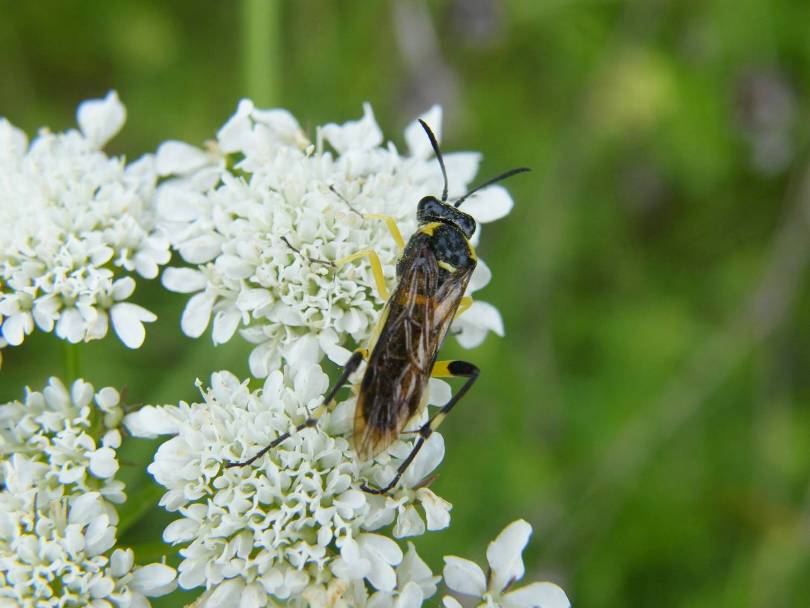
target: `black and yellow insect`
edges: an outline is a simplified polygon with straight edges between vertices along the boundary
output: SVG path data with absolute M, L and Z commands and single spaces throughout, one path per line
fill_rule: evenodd
M 475 219 L 457 208 L 474 192 L 527 169 L 520 168 L 509 171 L 477 187 L 451 204 L 448 200 L 448 186 L 445 166 L 436 138 L 426 123 L 420 120 L 434 150 L 442 172 L 444 184 L 441 200 L 433 196 L 421 198 L 417 208 L 418 228 L 406 245 L 392 217 L 366 214 L 366 218 L 385 220 L 391 234 L 402 250 L 396 269 L 398 284 L 389 298 L 378 256 L 373 250 L 361 251 L 334 262 L 337 266 L 368 256 L 380 295 L 387 301 L 376 330 L 367 347 L 356 351 L 347 362 L 340 377 L 324 398 L 323 403 L 296 430 L 314 426 L 322 414 L 334 405 L 336 394 L 365 358 L 368 363 L 358 389 L 353 432 L 355 450 L 361 460 L 372 459 L 397 439 L 408 422 L 419 417 L 425 407 L 427 383 L 431 377 L 455 377 L 467 379 L 463 385 L 439 411 L 418 429 L 419 439 L 390 482 L 383 488 L 362 487 L 365 491 L 378 494 L 386 493 L 395 486 L 426 441 L 479 376 L 479 370 L 474 364 L 459 360 L 438 361 L 437 355 L 454 318 L 470 305 L 471 300 L 464 294 L 477 262 L 475 251 L 470 241 L 476 227 Z M 225 466 L 241 466 L 249 464 L 291 436 L 289 432 L 281 435 L 250 459 Z

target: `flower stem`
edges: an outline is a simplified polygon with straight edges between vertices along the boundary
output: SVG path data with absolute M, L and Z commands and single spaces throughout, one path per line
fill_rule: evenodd
M 278 70 L 280 49 L 279 38 L 279 0 L 242 0 L 242 36 L 243 44 L 242 51 L 243 83 L 247 96 L 260 106 L 278 105 Z
M 68 382 L 72 382 L 79 378 L 80 370 L 80 355 L 79 344 L 73 344 L 65 340 L 63 341 L 63 345 L 65 372 L 65 380 Z

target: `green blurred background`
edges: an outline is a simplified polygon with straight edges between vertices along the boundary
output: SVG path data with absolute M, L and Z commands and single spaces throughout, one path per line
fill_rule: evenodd
M 449 450 L 434 489 L 455 504 L 451 529 L 416 539 L 435 571 L 446 552 L 482 561 L 486 545 L 508 521 L 525 516 L 536 529 L 526 554 L 528 578 L 560 582 L 578 607 L 807 606 L 810 589 L 810 291 L 807 286 L 810 208 L 810 149 L 806 119 L 810 103 L 810 3 L 785 0 L 546 0 L 461 0 L 382 2 L 265 2 L 119 1 L 0 3 L 0 113 L 32 134 L 42 124 L 58 130 L 73 126 L 76 103 L 115 88 L 128 108 L 128 124 L 107 150 L 133 159 L 170 138 L 202 143 L 229 117 L 241 96 L 290 109 L 305 127 L 359 117 L 363 100 L 370 100 L 386 136 L 401 144 L 401 128 L 435 101 L 445 106 L 445 150 L 483 150 L 482 176 L 525 163 L 535 170 L 508 183 L 517 205 L 508 218 L 486 228 L 480 251 L 495 275 L 481 297 L 500 307 L 508 332 L 466 355 L 484 370 L 479 383 L 443 428 Z M 178 336 L 183 297 L 140 282 L 135 298 L 161 315 L 140 352 L 130 352 L 113 340 L 83 347 L 82 374 L 97 385 L 126 386 L 129 403 L 160 403 L 195 398 L 194 380 L 222 367 L 247 376 L 246 345 L 235 342 L 220 348 Z M 62 344 L 51 336 L 33 335 L 20 349 L 6 351 L 0 394 L 4 402 L 62 370 Z M 168 517 L 142 516 L 159 494 L 138 466 L 123 466 L 131 500 L 122 516 L 124 539 L 146 560 L 164 551 L 157 541 Z M 121 459 L 134 464 L 155 446 L 130 440 Z M 192 593 L 157 605 L 181 605 Z

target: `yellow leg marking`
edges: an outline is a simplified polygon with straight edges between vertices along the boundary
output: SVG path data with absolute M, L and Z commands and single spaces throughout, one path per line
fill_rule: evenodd
M 340 267 L 355 260 L 365 257 L 369 259 L 377 290 L 379 295 L 382 300 L 387 301 L 390 295 L 386 285 L 381 263 L 378 254 L 372 249 L 360 251 L 335 261 L 336 266 Z
M 467 310 L 470 308 L 473 302 L 473 298 L 470 296 L 463 296 L 461 300 L 458 308 L 454 317 L 457 318 L 463 314 Z
M 369 219 L 374 219 L 383 220 L 385 223 L 400 252 L 404 251 L 405 243 L 395 219 L 391 216 L 383 214 L 364 214 L 364 218 Z
M 436 413 L 429 423 L 431 431 L 436 431 L 444 420 L 446 418 L 447 414 L 441 411 Z
M 454 360 L 440 360 L 435 362 L 431 371 L 431 376 L 437 378 L 442 378 L 455 377 L 449 370 L 449 366 Z

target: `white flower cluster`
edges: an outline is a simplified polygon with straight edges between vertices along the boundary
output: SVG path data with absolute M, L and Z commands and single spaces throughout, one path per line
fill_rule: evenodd
M 159 266 L 169 261 L 168 242 L 156 233 L 152 205 L 156 176 L 151 156 L 126 166 L 122 158 L 109 158 L 100 148 L 123 127 L 126 111 L 113 91 L 106 98 L 82 103 L 77 110 L 79 129 L 56 134 L 44 130 L 29 144 L 27 135 L 0 117 L 0 325 L 0 346 L 19 345 L 36 327 L 73 343 L 105 337 L 110 320 L 120 339 L 129 347 L 138 348 L 144 340 L 143 322 L 155 321 L 154 313 L 127 301 L 136 287 L 132 272 L 146 278 L 156 278 Z
M 442 193 L 442 177 L 429 142 L 418 123 L 412 123 L 404 133 L 410 154 L 402 156 L 392 143 L 383 146 L 383 136 L 368 104 L 362 119 L 342 125 L 328 124 L 317 129 L 316 142 L 312 145 L 291 114 L 284 110 L 260 110 L 244 99 L 235 114 L 221 129 L 207 152 L 179 142 L 167 142 L 157 151 L 156 164 L 159 174 L 168 178 L 156 191 L 159 222 L 180 255 L 193 268 L 168 268 L 162 276 L 166 288 L 191 295 L 183 314 L 182 330 L 192 338 L 202 335 L 213 318 L 213 342 L 227 342 L 239 328 L 243 337 L 256 345 L 250 357 L 251 374 L 263 378 L 286 361 L 293 365 L 315 363 L 325 355 L 341 365 L 349 355 L 343 346 L 349 337 L 360 344 L 367 339 L 383 305 L 376 292 L 369 263 L 360 260 L 338 269 L 329 263 L 362 250 L 373 249 L 379 254 L 386 280 L 392 286 L 399 252 L 384 223 L 363 214 L 384 214 L 394 218 L 406 240 L 416 229 L 415 210 L 420 197 Z M 461 345 L 475 347 L 490 329 L 503 334 L 502 320 L 494 306 L 478 301 L 454 325 Z M 492 186 L 471 197 L 463 208 L 480 222 L 496 220 L 510 211 L 513 202 L 504 187 Z M 463 195 L 477 170 L 480 154 L 466 152 L 445 154 L 451 197 Z M 468 291 L 482 288 L 490 279 L 489 269 L 480 261 Z M 437 106 L 423 116 L 439 136 L 441 124 L 441 111 Z
M 28 391 L 23 402 L 16 401 L 0 405 L 0 482 L 3 488 L 0 492 L 0 606 L 47 607 L 53 606 L 142 607 L 150 605 L 144 597 L 163 595 L 175 588 L 175 570 L 161 563 L 136 568 L 132 551 L 115 547 L 118 516 L 111 502 L 124 501 L 124 485 L 114 477 L 118 467 L 115 452 L 122 438 L 117 428 L 123 416 L 117 391 L 108 387 L 96 392 L 90 384 L 78 379 L 69 390 L 54 377 L 42 392 Z M 104 433 L 99 446 L 93 437 Z
M 533 583 L 517 589 L 511 589 L 512 585 L 523 577 L 525 572 L 521 554 L 528 542 L 533 528 L 522 519 L 509 524 L 487 548 L 488 569 L 487 574 L 474 562 L 455 556 L 445 556 L 444 580 L 447 586 L 458 593 L 479 598 L 478 608 L 570 608 L 570 603 L 564 591 L 558 586 L 549 582 L 541 582 Z M 444 596 L 443 601 L 445 608 L 461 608 L 461 604 L 453 596 Z
M 420 484 L 444 458 L 442 436 L 434 434 L 407 471 L 396 490 L 387 496 L 370 495 L 358 488 L 364 482 L 382 484 L 390 480 L 417 438 L 400 440 L 372 462 L 359 463 L 349 442 L 355 398 L 351 396 L 322 417 L 317 427 L 300 430 L 251 466 L 227 468 L 223 465 L 250 457 L 278 436 L 296 428 L 320 402 L 329 379 L 314 363 L 283 374 L 279 369 L 269 374 L 262 389 L 253 391 L 227 371 L 213 374 L 210 388 L 201 389 L 203 402 L 173 406 L 146 406 L 125 418 L 125 426 L 136 436 L 174 435 L 160 447 L 148 470 L 166 490 L 160 505 L 182 516 L 165 528 L 164 541 L 182 545 L 179 583 L 182 588 L 207 587 L 209 606 L 227 606 L 226 598 L 241 598 L 243 608 L 266 605 L 267 595 L 299 605 L 334 605 L 328 598 L 351 597 L 350 605 L 390 606 L 403 594 L 415 606 L 434 593 L 436 579 L 411 546 L 406 555 L 395 541 L 375 531 L 393 524 L 393 534 L 397 539 L 447 527 L 451 505 Z

